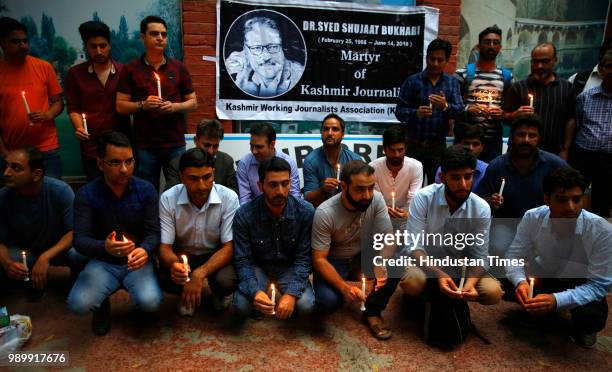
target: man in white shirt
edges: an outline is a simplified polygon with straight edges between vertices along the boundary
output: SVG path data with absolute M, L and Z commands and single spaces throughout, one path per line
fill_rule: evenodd
M 237 284 L 236 276 L 232 265 L 233 247 L 232 222 L 239 203 L 237 194 L 229 188 L 214 183 L 214 157 L 199 148 L 187 150 L 180 158 L 179 165 L 181 183 L 164 192 L 160 198 L 160 219 L 161 229 L 160 262 L 162 269 L 160 283 L 166 291 L 181 294 L 179 310 L 183 315 L 191 315 L 201 302 L 204 283 L 206 278 L 213 294 L 213 306 L 215 310 L 222 310 L 229 305 L 229 295 L 233 293 Z M 188 260 L 188 265 L 184 265 L 182 258 L 184 254 Z
M 383 148 L 385 156 L 372 161 L 370 164 L 375 170 L 374 175 L 376 179 L 375 190 L 381 192 L 384 198 L 394 230 L 403 229 L 408 215 L 408 208 L 415 193 L 421 188 L 423 181 L 423 170 L 422 165 L 418 160 L 405 156 L 406 150 L 405 136 L 401 127 L 397 126 L 392 126 L 385 129 L 383 136 Z

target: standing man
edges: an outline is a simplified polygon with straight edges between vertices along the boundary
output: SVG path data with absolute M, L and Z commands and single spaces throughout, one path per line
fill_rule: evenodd
M 234 159 L 228 154 L 219 150 L 219 146 L 224 136 L 223 125 L 216 119 L 214 120 L 202 120 L 196 130 L 194 141 L 196 147 L 202 149 L 214 158 L 214 183 L 224 185 L 238 194 L 238 188 L 234 163 Z M 175 185 L 180 183 L 179 161 L 181 157 L 177 157 L 170 162 L 166 179 L 166 190 Z
M 583 70 L 576 73 L 569 77 L 568 80 L 573 86 L 577 97 L 582 92 L 598 86 L 602 83 L 602 77 L 599 71 L 599 64 L 597 64 L 591 69 Z M 612 38 L 606 38 L 603 42 L 600 48 L 598 59 L 599 62 L 601 59 L 608 50 L 612 50 Z
M 46 175 L 55 178 L 61 178 L 62 173 L 57 130 L 54 120 L 63 110 L 62 90 L 59 84 L 53 67 L 47 62 L 28 55 L 29 47 L 26 26 L 12 18 L 2 17 L 0 21 L 0 44 L 3 56 L 0 60 L 0 170 L 5 164 L 5 158 L 9 150 L 33 146 L 43 153 L 43 159 Z M 23 98 L 27 101 L 27 109 Z
M 494 25 L 483 30 L 479 35 L 479 59 L 474 63 L 469 64 L 464 68 L 457 70 L 455 75 L 460 83 L 465 104 L 465 121 L 457 122 L 454 127 L 454 132 L 457 137 L 463 137 L 463 132 L 473 126 L 481 127 L 484 132 L 484 150 L 477 156 L 482 160 L 487 163 L 502 153 L 502 139 L 503 131 L 502 120 L 503 112 L 501 108 L 505 89 L 509 87 L 512 81 L 512 74 L 510 70 L 496 65 L 496 59 L 502 47 L 502 30 Z
M 295 314 L 302 316 L 309 315 L 314 307 L 314 295 L 309 279 L 311 271 L 311 233 L 314 210 L 311 204 L 298 197 L 290 195 L 291 181 L 291 167 L 287 161 L 278 157 L 272 157 L 261 164 L 258 170 L 262 194 L 240 208 L 236 214 L 233 225 L 234 237 L 234 263 L 239 280 L 239 288 L 234 297 L 234 306 L 236 313 L 244 318 L 254 309 L 261 314 L 274 315 L 279 319 L 286 319 Z M 280 298 L 275 301 L 268 289 L 274 282 Z
M 310 153 L 305 159 L 303 165 L 304 189 L 304 198 L 317 207 L 323 202 L 340 191 L 339 187 L 340 183 L 338 172 L 338 165 L 341 169 L 345 164 L 352 160 L 363 160 L 360 156 L 348 149 L 347 145 L 342 145 L 342 141 L 345 131 L 345 123 L 343 119 L 334 113 L 330 113 L 324 118 L 321 125 L 321 137 L 323 145 Z
M 394 230 L 403 230 L 408 216 L 408 208 L 416 192 L 421 188 L 423 180 L 423 171 L 421 163 L 417 160 L 405 156 L 406 150 L 405 137 L 402 128 L 398 126 L 390 126 L 383 132 L 383 148 L 385 156 L 372 161 L 370 164 L 375 170 L 374 176 L 376 180 L 375 189 L 382 193 L 389 213 Z
M 569 310 L 571 317 L 570 335 L 577 344 L 585 348 L 593 348 L 597 340 L 597 333 L 605 327 L 608 314 L 608 306 L 606 298 L 612 287 L 612 226 L 602 218 L 582 209 L 584 191 L 587 185 L 586 181 L 578 171 L 571 169 L 558 169 L 550 174 L 544 179 L 545 205 L 527 211 L 519 224 L 518 230 L 506 256 L 507 259 L 524 260 L 525 265 L 507 266 L 506 273 L 507 277 L 516 288 L 515 295 L 522 307 L 528 314 L 538 316 L 562 310 Z M 528 276 L 534 278 L 533 297 L 529 296 Z
M 558 155 L 563 159 L 567 161 L 569 149 L 574 137 L 576 127 L 575 122 L 575 94 L 571 83 L 558 77 L 554 72 L 555 67 L 558 62 L 556 47 L 550 43 L 543 43 L 533 49 L 531 55 L 531 73 L 526 79 L 513 83 L 506 92 L 503 103 L 504 119 L 511 122 L 522 114 L 538 114 L 542 119 L 543 126 L 540 135 L 540 149 Z M 530 105 L 530 93 L 533 98 L 533 106 Z
M 127 133 L 129 129 L 128 117 L 116 113 L 116 94 L 119 75 L 123 66 L 110 59 L 111 48 L 110 39 L 110 31 L 107 25 L 98 21 L 89 21 L 79 25 L 79 32 L 89 59 L 88 61 L 70 68 L 65 81 L 67 109 L 71 122 L 75 130 L 75 135 L 80 142 L 82 165 L 88 182 L 101 175 L 96 158 L 96 139 L 105 133 L 118 129 Z M 87 128 L 83 125 L 86 120 Z
M 149 182 L 133 177 L 135 160 L 130 142 L 125 135 L 117 132 L 111 132 L 101 135 L 98 151 L 98 163 L 103 175 L 81 188 L 75 197 L 74 246 L 78 252 L 87 256 L 91 259 L 79 276 L 67 299 L 69 310 L 78 315 L 84 315 L 93 311 L 92 329 L 96 335 L 105 335 L 110 329 L 111 321 L 109 296 L 122 286 L 128 291 L 132 300 L 145 319 L 152 313 L 158 310 L 162 300 L 162 293 L 157 281 L 152 257 L 158 250 L 160 234 L 157 192 Z
M 71 188 L 62 181 L 44 176 L 43 154 L 34 148 L 13 149 L 6 155 L 7 167 L 4 173 L 6 187 L 0 189 L 0 262 L 0 283 L 4 284 L 7 276 L 12 286 L 28 277 L 34 290 L 31 294 L 31 300 L 38 298 L 46 286 L 49 266 L 70 266 L 71 276 L 75 278 L 86 262 L 86 258 L 78 253 L 72 248 L 73 222 L 73 204 L 74 194 Z M 28 265 L 27 269 L 22 264 L 22 252 L 25 252 Z
M 120 74 L 116 101 L 117 111 L 121 114 L 132 114 L 134 119 L 133 125 L 136 157 L 138 161 L 136 175 L 150 182 L 159 190 L 160 168 L 166 175 L 169 162 L 185 151 L 185 139 L 186 127 L 185 114 L 197 108 L 197 101 L 191 78 L 184 64 L 178 60 L 165 56 L 164 51 L 167 44 L 167 24 L 162 18 L 155 16 L 148 16 L 141 21 L 140 28 L 141 37 L 146 51 L 141 57 L 126 65 Z
M 588 183 L 592 183 L 591 207 L 593 212 L 606 219 L 610 217 L 612 206 L 612 197 L 610 193 L 612 189 L 612 48 L 599 60 L 598 71 L 602 78 L 601 85 L 585 91 L 577 97 L 577 134 L 570 158 L 570 163 L 586 177 Z
M 389 339 L 393 335 L 380 314 L 386 306 L 370 305 L 382 303 L 379 298 L 387 295 L 378 290 L 387 282 L 387 273 L 383 265 L 372 268 L 375 279 L 374 288 L 367 297 L 360 288 L 348 283 L 348 281 L 359 281 L 373 273 L 366 273 L 366 262 L 371 262 L 366 258 L 371 254 L 375 234 L 393 234 L 393 229 L 383 196 L 374 190 L 375 184 L 374 168 L 360 160 L 353 160 L 344 165 L 341 175 L 341 193 L 335 195 L 320 205 L 316 210 L 312 230 L 313 280 L 316 304 L 324 313 L 331 313 L 339 309 L 345 303 L 364 303 L 367 309 L 364 313 L 364 320 L 375 337 L 382 340 Z M 396 245 L 385 246 L 385 256 L 390 257 Z
M 222 310 L 225 304 L 229 304 L 229 299 L 225 301 L 227 297 L 233 293 L 236 285 L 236 277 L 232 263 L 233 249 L 232 224 L 235 213 L 239 206 L 238 197 L 232 190 L 214 182 L 214 157 L 202 149 L 194 148 L 183 153 L 180 158 L 179 167 L 181 184 L 175 186 L 163 193 L 160 199 L 160 217 L 161 229 L 160 264 L 163 269 L 161 283 L 165 290 L 182 295 L 179 310 L 186 315 L 191 315 L 200 304 L 206 279 L 213 294 L 213 305 L 216 310 Z M 184 253 L 188 258 L 190 272 L 186 270 L 180 257 Z
M 448 41 L 440 39 L 435 39 L 427 46 L 426 67 L 424 71 L 414 74 L 407 78 L 402 85 L 395 114 L 397 119 L 405 125 L 407 133 L 407 156 L 417 159 L 422 163 L 428 184 L 433 183 L 436 169 L 439 165 L 440 159 L 446 147 L 446 135 L 452 131 L 448 119 L 454 119 L 462 113 L 464 108 L 458 81 L 443 71 L 451 55 L 452 47 Z
M 246 155 L 239 161 L 236 172 L 237 176 L 241 206 L 245 204 L 262 194 L 261 188 L 257 185 L 260 183 L 258 170 L 261 163 L 275 156 L 283 159 L 289 163 L 291 167 L 290 177 L 291 177 L 290 193 L 297 198 L 301 198 L 299 174 L 295 160 L 283 152 L 275 149 L 276 137 L 276 133 L 273 127 L 267 123 L 259 123 L 252 126 L 250 132 L 250 153 Z

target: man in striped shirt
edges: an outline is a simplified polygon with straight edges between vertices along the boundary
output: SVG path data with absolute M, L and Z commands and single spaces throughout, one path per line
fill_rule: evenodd
M 477 62 L 468 64 L 465 68 L 457 70 L 455 76 L 460 83 L 464 100 L 466 104 L 464 119 L 455 123 L 454 132 L 456 137 L 463 137 L 464 132 L 472 127 L 480 127 L 483 131 L 484 149 L 478 156 L 480 160 L 488 163 L 502 153 L 502 118 L 503 112 L 501 108 L 504 91 L 509 87 L 512 81 L 512 73 L 508 70 L 496 65 L 496 59 L 502 47 L 502 30 L 494 25 L 483 30 L 479 35 L 479 58 Z
M 548 43 L 544 43 L 535 47 L 531 53 L 531 74 L 525 79 L 511 85 L 504 96 L 503 108 L 505 121 L 511 122 L 522 114 L 538 114 L 542 119 L 544 125 L 541 132 L 540 149 L 559 155 L 562 159 L 567 160 L 569 148 L 572 142 L 575 131 L 575 94 L 571 83 L 558 77 L 553 71 L 558 61 L 555 45 Z
M 586 177 L 588 182 L 592 182 L 592 190 L 591 203 L 593 212 L 605 218 L 610 217 L 612 206 L 612 196 L 610 192 L 612 188 L 612 50 L 608 50 L 599 61 L 598 68 L 602 81 L 601 85 L 585 91 L 577 97 L 577 133 L 570 157 L 570 164 L 577 169 Z

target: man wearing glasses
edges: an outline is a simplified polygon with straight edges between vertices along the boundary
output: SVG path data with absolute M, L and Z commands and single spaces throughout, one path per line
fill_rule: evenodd
M 160 229 L 157 192 L 149 182 L 133 177 L 135 162 L 130 142 L 124 134 L 110 131 L 102 136 L 98 150 L 98 165 L 103 175 L 81 188 L 77 194 L 74 206 L 74 232 L 73 245 L 78 252 L 91 258 L 85 269 L 79 276 L 68 297 L 68 306 L 71 312 L 82 315 L 93 312 L 93 330 L 96 335 L 105 335 L 110 329 L 110 309 L 109 296 L 122 286 L 128 291 L 132 300 L 141 314 L 137 319 L 145 320 L 150 318 L 150 314 L 158 310 L 162 300 L 162 293 L 156 278 L 152 258 L 157 252 L 160 240 Z
M 121 71 L 117 88 L 116 107 L 118 114 L 133 115 L 134 144 L 135 154 L 138 159 L 136 175 L 150 182 L 159 190 L 160 171 L 162 167 L 166 176 L 170 161 L 185 152 L 185 140 L 186 126 L 185 113 L 195 110 L 197 106 L 196 94 L 188 71 L 183 63 L 164 54 L 168 39 L 166 23 L 162 18 L 155 16 L 148 16 L 141 21 L 140 28 L 141 36 L 146 52 L 139 58 L 126 65 Z
M 286 59 L 284 54 L 281 35 L 277 24 L 274 20 L 264 17 L 255 17 L 248 20 L 244 26 L 244 47 L 242 51 L 232 53 L 226 61 L 228 72 L 235 75 L 235 82 L 245 93 L 259 97 L 274 97 L 282 94 L 291 89 L 297 83 L 303 72 L 304 66 L 297 62 Z

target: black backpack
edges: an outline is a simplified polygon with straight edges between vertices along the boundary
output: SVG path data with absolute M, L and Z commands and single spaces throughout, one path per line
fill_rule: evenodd
M 425 307 L 423 327 L 423 335 L 426 343 L 444 349 L 452 349 L 463 343 L 467 338 L 471 331 L 486 344 L 491 344 L 487 339 L 480 335 L 472 323 L 470 316 L 470 310 L 466 301 L 449 298 L 438 290 L 434 290 L 425 303 Z

